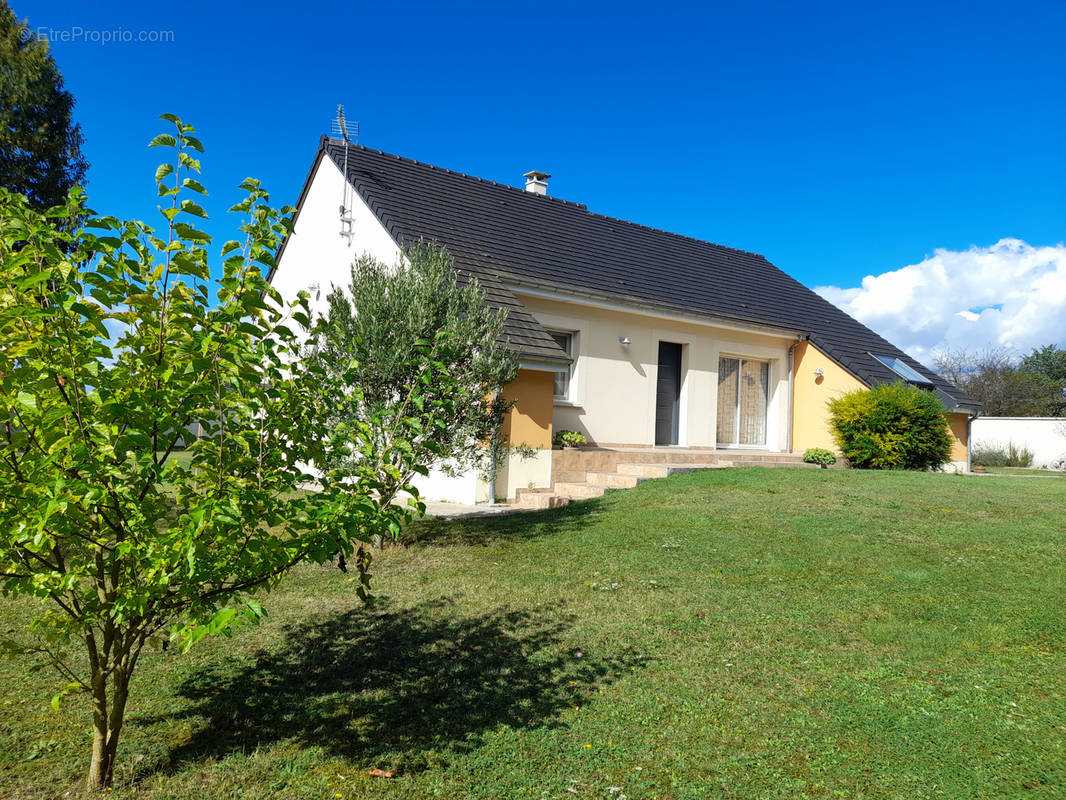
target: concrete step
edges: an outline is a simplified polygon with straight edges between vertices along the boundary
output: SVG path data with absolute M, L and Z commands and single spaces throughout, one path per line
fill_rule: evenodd
M 556 482 L 554 489 L 555 493 L 560 496 L 571 499 L 583 499 L 599 497 L 605 493 L 607 487 L 603 486 L 595 486 L 587 483 L 569 482 Z
M 755 460 L 744 458 L 730 461 L 724 460 L 719 462 L 722 466 L 739 467 L 785 468 L 819 468 L 818 464 L 810 464 L 806 463 L 801 460 L 791 461 Z
M 516 490 L 516 497 L 519 497 L 525 494 L 546 493 L 551 493 L 551 489 L 547 487 L 518 487 Z
M 552 479 L 555 481 L 580 483 L 586 481 L 587 471 L 584 469 L 552 469 Z
M 684 473 L 696 470 L 720 468 L 722 466 L 715 462 L 706 462 L 702 463 L 670 464 L 618 464 L 618 472 L 624 475 L 630 475 L 645 478 L 663 478 L 671 475 Z
M 586 483 L 596 486 L 602 486 L 607 488 L 620 489 L 624 489 L 633 488 L 645 478 L 627 474 L 621 474 L 617 472 L 588 472 L 586 476 Z
M 803 463 L 801 454 L 779 453 L 772 453 L 756 451 L 734 450 L 723 450 L 718 452 L 718 460 L 758 462 L 795 463 Z
M 632 453 L 623 463 L 680 465 L 701 464 L 712 464 L 717 462 L 718 458 L 717 453 L 706 451 L 697 451 L 687 452 L 683 450 L 675 451 L 658 451 L 650 450 L 646 454 Z
M 528 492 L 517 497 L 511 504 L 512 508 L 524 510 L 543 510 L 563 507 L 569 504 L 570 499 L 559 495 L 553 492 Z

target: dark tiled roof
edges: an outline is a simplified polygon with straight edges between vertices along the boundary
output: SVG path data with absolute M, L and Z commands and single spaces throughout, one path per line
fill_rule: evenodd
M 524 354 L 543 357 L 562 356 L 554 342 L 507 288 L 523 286 L 654 308 L 721 321 L 772 328 L 808 336 L 814 345 L 868 385 L 898 380 L 897 375 L 869 354 L 897 356 L 932 382 L 949 407 L 975 402 L 948 382 L 851 317 L 771 264 L 763 256 L 592 213 L 583 205 L 489 181 L 358 146 L 348 146 L 349 180 L 398 242 L 432 239 L 447 247 L 462 273 L 478 277 L 492 302 L 509 310 L 511 343 Z M 343 144 L 323 137 L 322 146 L 337 165 L 343 164 Z

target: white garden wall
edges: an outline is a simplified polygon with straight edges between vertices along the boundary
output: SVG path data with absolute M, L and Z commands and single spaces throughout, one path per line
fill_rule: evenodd
M 993 446 L 1005 447 L 1010 443 L 1029 449 L 1034 454 L 1033 467 L 1044 468 L 1066 456 L 1066 418 L 1022 417 L 979 417 L 972 422 L 971 431 L 971 441 L 974 448 Z

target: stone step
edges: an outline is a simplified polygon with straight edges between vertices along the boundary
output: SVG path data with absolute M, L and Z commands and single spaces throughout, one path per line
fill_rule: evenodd
M 569 482 L 557 482 L 554 487 L 555 493 L 560 496 L 571 499 L 583 499 L 599 497 L 605 493 L 607 487 L 603 486 L 595 486 L 587 483 Z
M 806 463 L 801 460 L 790 461 L 754 460 L 746 458 L 729 461 L 720 461 L 719 464 L 723 466 L 738 467 L 784 468 L 819 468 L 819 465 Z
M 550 494 L 553 489 L 546 487 L 520 487 L 515 490 L 516 499 L 525 495 L 534 494 Z
M 702 451 L 687 452 L 683 450 L 677 451 L 658 451 L 650 450 L 646 453 L 631 453 L 618 463 L 660 464 L 675 465 L 702 464 L 716 463 L 718 456 L 714 452 Z
M 551 478 L 555 481 L 580 483 L 585 482 L 587 474 L 586 470 L 582 469 L 565 469 L 561 470 L 553 469 Z
M 718 452 L 718 460 L 760 462 L 803 463 L 801 454 L 779 453 L 772 453 L 756 451 L 734 450 L 723 450 Z
M 528 492 L 517 497 L 511 504 L 512 508 L 523 510 L 543 510 L 563 507 L 569 504 L 570 499 L 559 495 L 553 492 Z
M 591 485 L 617 489 L 624 489 L 633 488 L 646 478 L 640 476 L 636 476 L 632 474 L 620 474 L 621 470 L 618 472 L 588 472 L 586 476 L 586 482 Z M 626 465 L 618 465 L 621 467 Z
M 713 462 L 706 462 L 702 463 L 674 464 L 645 464 L 627 463 L 618 465 L 618 472 L 624 475 L 629 475 L 644 478 L 663 478 L 671 475 L 684 473 L 696 470 L 720 468 L 721 464 Z

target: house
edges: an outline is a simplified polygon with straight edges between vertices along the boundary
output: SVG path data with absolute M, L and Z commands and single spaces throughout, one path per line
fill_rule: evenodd
M 294 230 L 280 251 L 269 280 L 286 297 L 314 285 L 345 284 L 352 261 L 364 252 L 388 263 L 397 263 L 403 243 L 427 238 L 448 248 L 460 273 L 479 279 L 491 303 L 508 311 L 507 339 L 521 356 L 521 370 L 504 395 L 518 401 L 504 424 L 511 441 L 541 449 L 533 459 L 512 458 L 503 468 L 494 491 L 512 499 L 520 488 L 551 486 L 553 479 L 552 432 L 565 429 L 582 432 L 601 452 L 684 448 L 707 461 L 739 453 L 800 454 L 809 447 L 833 448 L 825 402 L 843 392 L 901 379 L 935 391 L 951 412 L 955 465 L 966 465 L 969 421 L 978 408 L 963 392 L 756 254 L 593 213 L 585 205 L 549 196 L 546 172 L 528 172 L 524 188 L 511 187 L 323 136 L 299 200 Z M 487 499 L 488 488 L 473 475 L 452 478 L 435 471 L 420 487 L 427 498 L 470 502 Z

